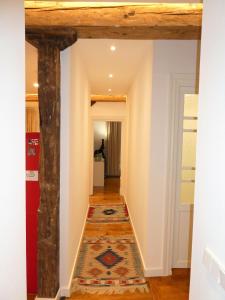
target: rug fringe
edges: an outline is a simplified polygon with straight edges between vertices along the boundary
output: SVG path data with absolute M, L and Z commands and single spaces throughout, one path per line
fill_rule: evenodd
M 143 285 L 139 285 L 121 286 L 95 286 L 79 285 L 75 279 L 72 283 L 71 290 L 72 293 L 77 292 L 79 292 L 83 294 L 96 294 L 101 295 L 105 294 L 107 295 L 118 294 L 122 294 L 126 292 L 133 293 L 137 292 L 144 293 L 149 293 L 149 289 L 147 285 L 147 283 Z

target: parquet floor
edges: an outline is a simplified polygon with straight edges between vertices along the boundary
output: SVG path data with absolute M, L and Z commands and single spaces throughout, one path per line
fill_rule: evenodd
M 75 293 L 68 299 L 73 300 L 188 300 L 189 288 L 189 270 L 185 269 L 174 269 L 172 276 L 164 277 L 150 278 L 148 281 L 150 285 L 151 289 L 150 294 L 131 294 L 129 293 L 121 295 L 100 295 L 102 296 L 96 295 L 83 295 Z M 34 300 L 36 296 L 30 295 L 27 300 Z
M 172 276 L 164 277 L 149 278 L 148 280 L 150 288 L 150 293 L 146 294 L 137 293 L 131 294 L 132 293 L 127 293 L 120 295 L 93 295 L 87 294 L 75 293 L 68 299 L 73 300 L 188 300 L 189 290 L 189 281 L 190 275 L 188 269 L 174 269 Z M 119 182 L 117 178 L 112 181 L 108 180 L 106 188 L 96 188 L 94 191 L 94 195 L 90 197 L 90 204 L 116 204 L 123 203 L 123 198 L 118 194 L 119 188 Z M 88 236 L 109 235 L 118 236 L 132 234 L 133 232 L 130 223 L 118 224 L 96 224 L 87 223 L 86 225 L 84 235 Z M 33 298 L 27 298 L 30 300 Z
M 103 193 L 105 194 L 116 193 L 118 194 L 119 193 L 120 185 L 120 178 L 116 177 L 107 177 L 109 178 L 105 178 L 104 183 L 104 187 L 94 187 L 94 193 L 96 196 L 99 192 L 101 194 Z
M 189 270 L 183 269 L 174 269 L 172 276 L 165 277 L 151 278 L 148 280 L 150 287 L 150 294 L 138 294 L 140 293 L 132 294 L 128 293 L 121 295 L 83 295 L 76 293 L 71 296 L 70 300 L 188 300 L 189 290 Z
M 146 294 L 136 293 L 133 294 L 129 293 L 125 293 L 121 295 L 93 295 L 87 294 L 75 293 L 68 299 L 73 300 L 188 300 L 189 288 L 189 271 L 185 269 L 173 269 L 173 276 L 154 278 L 149 278 L 148 280 L 150 288 L 150 293 Z M 86 225 L 84 235 L 87 236 L 110 235 L 117 236 L 133 234 L 132 228 L 129 223 L 119 224 L 94 224 L 88 223 Z M 109 180 L 106 188 L 96 188 L 94 191 L 94 195 L 90 197 L 90 204 L 118 204 L 124 202 L 123 198 L 118 194 L 118 181 L 111 182 Z

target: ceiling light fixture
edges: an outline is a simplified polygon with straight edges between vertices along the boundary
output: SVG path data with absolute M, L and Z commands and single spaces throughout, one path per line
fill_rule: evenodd
M 39 84 L 37 83 L 33 83 L 33 87 L 38 88 L 39 86 Z
M 109 78 L 113 78 L 113 74 L 109 74 L 109 76 L 108 74 Z
M 110 49 L 113 53 L 116 49 L 116 46 L 115 45 L 112 45 L 111 44 Z

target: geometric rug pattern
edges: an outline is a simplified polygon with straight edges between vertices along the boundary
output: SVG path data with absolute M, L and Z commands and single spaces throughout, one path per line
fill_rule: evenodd
M 147 283 L 144 277 L 142 265 L 139 252 L 133 235 L 123 235 L 119 236 L 109 236 L 83 237 L 76 264 L 75 271 L 72 283 L 72 292 L 78 291 L 82 293 L 99 294 L 121 294 L 127 291 L 133 293 L 137 291 L 144 292 L 148 292 L 149 291 Z M 114 223 L 118 222 L 118 226 L 120 226 L 120 222 L 130 222 L 126 205 L 122 204 L 112 205 L 91 205 L 88 212 L 87 221 L 89 223 Z
M 85 293 L 97 293 L 101 294 L 122 293 L 125 291 L 135 292 L 137 290 L 144 292 L 148 291 L 147 283 L 144 277 L 140 258 L 136 244 L 131 235 L 126 237 L 122 236 L 123 237 L 116 237 L 84 238 L 82 243 L 76 267 L 72 288 L 73 292 L 78 290 Z
M 127 208 L 125 204 L 122 204 L 118 205 L 91 205 L 89 208 L 87 220 L 88 223 L 106 223 L 123 222 L 127 222 L 129 219 Z

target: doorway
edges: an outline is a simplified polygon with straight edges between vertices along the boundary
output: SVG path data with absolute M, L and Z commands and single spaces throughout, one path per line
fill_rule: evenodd
M 92 189 L 94 194 L 99 193 L 120 193 L 121 179 L 121 147 L 122 125 L 122 121 L 113 121 L 97 120 L 93 122 L 93 159 L 92 157 L 93 164 L 92 169 L 93 167 L 93 185 Z
M 168 211 L 169 223 L 171 225 L 170 240 L 171 243 L 169 268 L 191 268 L 192 234 L 194 201 L 195 179 L 195 169 L 197 131 L 198 111 L 198 96 L 196 93 L 195 78 L 191 75 L 185 75 L 187 76 L 182 75 L 178 75 L 173 78 L 173 90 L 172 94 L 174 107 L 173 108 L 172 120 L 173 124 L 172 129 L 171 147 L 172 153 L 171 152 L 172 158 L 170 162 L 170 188 L 171 188 L 169 196 L 171 211 Z
M 183 113 L 181 116 L 181 120 L 179 128 L 178 146 L 177 173 L 177 188 L 175 208 L 174 240 L 173 263 L 173 268 L 190 268 L 191 264 L 192 235 L 193 221 L 194 194 L 195 184 L 195 173 L 196 149 L 197 131 L 198 109 L 198 95 L 194 94 L 185 94 L 181 104 Z
M 152 62 L 150 55 L 153 45 L 149 42 L 149 46 L 146 42 L 146 46 L 148 46 L 148 56 L 144 57 L 143 61 L 142 63 L 140 59 L 141 72 L 138 73 L 138 76 L 135 76 L 135 71 L 131 83 L 132 89 L 128 95 L 128 99 L 127 103 L 122 103 L 128 107 L 125 107 L 123 112 L 116 106 L 114 111 L 111 103 L 93 103 L 91 107 L 89 102 L 88 104 L 90 107 L 89 112 L 85 103 L 85 110 L 80 111 L 83 112 L 79 114 L 79 118 L 74 118 L 75 122 L 73 124 L 77 131 L 73 131 L 75 132 L 79 131 L 79 137 L 82 137 L 77 139 L 81 145 L 80 151 L 78 151 L 78 147 L 74 148 L 76 152 L 70 151 L 77 154 L 73 157 L 79 157 L 79 161 L 84 164 L 81 158 L 81 154 L 88 158 L 89 154 L 84 151 L 89 147 L 85 144 L 85 148 L 82 143 L 83 141 L 82 136 L 86 134 L 86 130 L 88 127 L 88 118 L 90 117 L 93 121 L 118 122 L 123 122 L 118 118 L 121 118 L 121 114 L 127 123 L 128 134 L 126 130 L 124 131 L 124 127 L 122 124 L 121 133 L 124 132 L 125 136 L 128 135 L 129 143 L 128 142 L 123 153 L 127 152 L 127 155 L 125 154 L 124 160 L 121 154 L 120 178 L 119 183 L 119 187 L 117 184 L 117 190 L 120 190 L 120 194 L 125 196 L 131 204 L 130 205 L 131 209 L 133 208 L 134 213 L 132 214 L 136 217 L 138 215 L 137 212 L 140 209 L 139 216 L 138 220 L 136 221 L 141 223 L 145 216 L 143 218 L 143 212 L 147 211 L 144 207 L 148 205 L 147 199 L 149 199 L 147 195 L 148 189 L 144 190 L 143 185 L 146 183 L 150 183 L 146 180 L 147 178 L 148 172 L 146 160 L 149 157 L 148 144 L 146 148 L 146 137 L 148 134 L 145 135 L 145 130 L 149 130 L 148 122 L 148 118 L 150 109 L 147 109 L 149 104 L 149 99 L 151 98 L 147 94 L 151 94 L 150 85 L 143 86 L 143 83 L 150 82 L 151 78 L 148 80 L 144 80 L 146 74 L 150 74 L 151 66 L 152 66 L 151 61 Z M 102 48 L 102 44 L 95 49 L 101 48 L 101 52 L 96 50 L 96 52 L 92 51 L 92 56 L 94 52 L 99 56 L 105 67 L 106 61 L 110 61 L 112 65 L 108 67 L 108 69 L 103 70 L 104 80 L 104 84 L 99 85 L 98 82 L 90 90 L 92 94 L 99 94 L 104 92 L 111 93 L 111 89 L 117 94 L 121 93 L 116 84 L 115 83 L 117 79 L 120 83 L 122 82 L 121 77 L 122 73 L 121 68 L 113 69 L 114 68 L 119 57 L 121 57 L 122 62 L 129 61 L 129 67 L 132 67 L 129 59 L 125 60 L 122 52 L 127 56 L 127 52 L 122 50 L 122 46 L 124 46 L 125 42 L 121 43 L 113 41 L 114 46 L 116 43 L 118 54 L 111 52 L 109 45 L 113 42 L 111 41 L 107 41 L 108 45 Z M 90 99 L 87 94 L 86 96 L 81 98 L 82 102 L 77 102 L 81 100 L 76 100 L 76 110 L 80 107 L 83 108 L 84 102 L 87 103 Z M 100 143 L 98 147 L 99 148 L 95 149 L 93 144 L 90 153 L 92 162 L 91 166 L 92 178 L 93 178 L 94 151 L 100 149 L 101 145 Z M 96 65 L 93 65 L 93 60 L 96 64 L 96 60 L 92 59 L 92 63 L 88 60 L 88 65 L 93 72 L 92 78 L 99 78 L 96 75 Z M 83 46 L 82 50 L 85 49 L 87 50 L 91 48 L 86 43 L 90 41 L 78 41 L 75 47 L 79 48 L 82 42 Z M 127 159 L 130 155 L 129 163 L 126 165 L 129 165 L 129 171 L 125 170 L 123 173 L 123 161 Z M 159 111 L 155 109 L 156 104 L 154 104 L 153 109 L 152 115 L 159 117 L 163 120 Z M 129 188 L 125 189 L 130 192 L 126 194 L 121 189 L 121 187 L 129 183 Z M 137 199 L 141 199 L 143 204 L 144 198 L 146 202 L 142 207 L 142 211 L 140 208 L 140 204 L 138 203 Z M 122 90 L 123 94 L 126 92 L 129 92 L 129 85 L 124 84 L 123 88 L 127 90 Z M 102 52 L 104 48 L 107 53 L 108 60 L 104 59 L 103 58 Z M 85 125 L 81 130 L 77 130 L 80 123 L 85 121 Z M 107 177 L 105 173 L 105 164 L 103 168 L 104 180 L 107 184 Z M 132 49 L 134 49 L 135 49 L 135 56 L 137 53 L 136 49 L 140 50 L 139 44 L 134 48 L 134 41 Z M 79 87 L 76 90 L 76 97 L 73 97 L 75 100 L 80 93 Z M 124 174 L 131 174 L 133 178 L 124 178 Z M 157 231 L 157 239 L 159 240 L 159 236 L 158 234 L 162 231 L 160 227 Z M 92 182 L 91 188 L 92 190 L 90 194 L 93 194 L 93 188 L 94 184 Z M 103 107 L 96 112 L 99 104 Z M 158 216 L 153 216 L 150 220 L 157 219 Z M 156 44 L 157 47 L 162 48 L 162 44 Z M 91 143 L 94 144 L 94 137 L 91 138 Z M 89 192 L 89 186 L 87 182 L 87 193 Z M 125 76 L 130 75 L 130 71 L 129 74 L 126 70 Z M 120 143 L 124 143 L 124 138 L 122 138 Z M 80 50 L 80 53 L 85 54 L 86 52 Z M 155 160 L 158 164 L 158 159 L 160 155 L 156 155 L 159 156 Z M 82 176 L 87 181 L 87 176 Z M 154 81 L 154 87 L 158 86 Z M 185 93 L 191 93 L 188 89 Z M 150 244 L 156 243 L 156 239 Z M 145 180 L 143 174 L 147 175 Z M 93 113 L 92 109 L 95 109 L 95 113 Z M 142 233 L 138 233 L 142 238 Z M 146 69 L 142 66 L 147 65 Z M 79 85 L 83 90 L 82 84 Z M 133 86 L 133 80 L 136 83 Z M 160 127 L 163 128 L 163 125 L 160 124 Z M 131 142 L 132 143 L 132 147 L 129 146 Z M 88 171 L 82 174 L 88 174 Z M 82 178 L 81 174 L 80 172 L 79 177 Z M 113 75 L 112 79 L 109 75 Z M 147 110 L 148 112 L 145 116 L 145 113 Z M 157 173 L 159 169 L 157 165 Z M 142 192 L 146 190 L 146 194 Z M 159 218 L 164 214 L 160 214 Z M 144 224 L 145 228 L 147 228 L 146 224 Z M 158 274 L 162 274 L 157 270 Z M 103 68 L 99 67 L 100 71 Z M 119 103 L 112 103 L 115 104 L 119 105 Z M 139 223 L 136 226 L 138 229 Z M 92 129 L 92 136 L 93 134 L 93 127 Z M 122 151 L 122 144 L 121 146 L 121 153 Z M 92 45 L 92 48 L 96 45 Z M 88 53 L 88 57 L 91 55 Z M 158 60 L 158 57 L 154 58 Z M 159 148 L 155 149 L 158 151 Z M 87 59 L 82 59 L 85 61 Z M 133 59 L 132 63 L 135 61 Z M 156 251 L 159 253 L 161 251 Z M 149 273 L 152 271 L 150 269 Z M 144 62 L 147 61 L 147 64 Z M 86 99 L 86 102 L 83 100 Z M 148 70 L 145 72 L 143 71 Z M 117 181 L 118 184 L 118 178 Z

